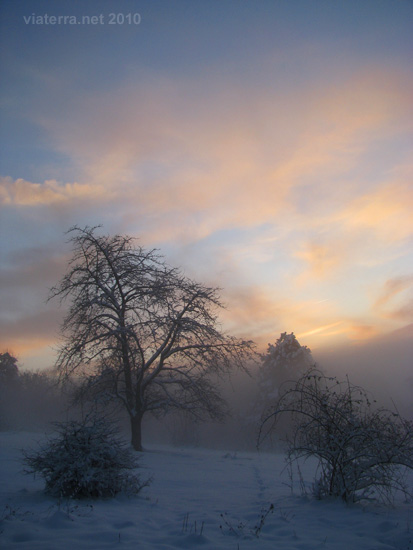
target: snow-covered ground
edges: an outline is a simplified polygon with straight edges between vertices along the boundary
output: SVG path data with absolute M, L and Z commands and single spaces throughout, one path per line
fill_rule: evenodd
M 351 550 L 413 550 L 413 505 L 398 500 L 393 508 L 373 504 L 348 506 L 336 501 L 318 501 L 291 493 L 282 455 L 242 453 L 154 446 L 141 456 L 141 472 L 143 477 L 153 477 L 153 483 L 136 497 L 119 496 L 111 500 L 95 501 L 57 501 L 43 494 L 43 481 L 23 474 L 20 448 L 31 446 L 41 436 L 34 434 L 0 433 L 0 467 L 1 471 L 0 494 L 0 547 L 32 550 L 87 549 L 160 549 L 191 548 L 241 550 L 309 550 L 318 549 Z M 311 466 L 307 465 L 303 472 L 305 481 L 311 484 Z M 267 516 L 260 530 L 260 517 L 269 510 L 271 503 L 275 507 Z

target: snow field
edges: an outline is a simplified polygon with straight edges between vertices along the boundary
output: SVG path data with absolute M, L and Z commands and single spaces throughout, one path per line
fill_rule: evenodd
M 33 446 L 42 435 L 15 433 L 0 433 L 0 547 L 5 549 L 38 550 L 128 549 L 168 550 L 188 548 L 243 550 L 310 550 L 321 549 L 344 550 L 413 550 L 413 505 L 399 500 L 392 509 L 374 504 L 351 506 L 335 501 L 318 501 L 291 493 L 283 456 L 266 453 L 245 453 L 153 446 L 140 456 L 142 478 L 153 477 L 153 483 L 136 497 L 118 496 L 114 499 L 78 501 L 64 499 L 60 502 L 43 494 L 43 480 L 23 475 L 20 449 Z M 311 463 L 303 468 L 304 480 L 310 485 L 312 478 Z M 268 511 L 272 503 L 275 510 L 269 512 L 260 530 L 260 517 Z

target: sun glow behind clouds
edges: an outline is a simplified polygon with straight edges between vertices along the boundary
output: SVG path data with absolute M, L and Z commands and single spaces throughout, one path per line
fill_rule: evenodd
M 159 247 L 173 264 L 181 265 L 189 275 L 223 288 L 223 299 L 229 306 L 222 318 L 228 328 L 260 342 L 274 341 L 281 331 L 293 331 L 311 345 L 367 338 L 411 322 L 412 310 L 408 285 L 387 300 L 388 281 L 409 280 L 413 271 L 411 252 L 413 199 L 411 176 L 413 76 L 404 61 L 405 47 L 397 49 L 389 17 L 401 25 L 405 19 L 395 14 L 392 2 L 381 17 L 375 2 L 368 17 L 356 2 L 326 6 L 315 0 L 315 13 L 309 7 L 296 15 L 288 3 L 262 4 L 242 26 L 240 16 L 229 17 L 225 7 L 215 22 L 213 42 L 200 15 L 193 14 L 177 21 L 173 6 L 168 24 L 158 9 L 148 7 L 148 27 L 110 36 L 118 50 L 99 42 L 109 29 L 89 29 L 89 38 L 76 29 L 79 41 L 70 41 L 73 53 L 68 52 L 69 29 L 60 29 L 54 53 L 45 49 L 43 29 L 24 29 L 26 38 L 42 55 L 38 69 L 29 69 L 20 46 L 13 41 L 14 64 L 6 90 L 10 131 L 7 142 L 12 160 L 20 142 L 27 151 L 35 146 L 24 130 L 24 123 L 39 129 L 44 155 L 61 155 L 71 166 L 38 162 L 36 166 L 7 160 L 10 170 L 0 181 L 5 261 L 13 248 L 29 251 L 35 246 L 62 247 L 63 234 L 70 226 L 103 223 L 105 231 L 135 234 L 143 245 Z M 193 49 L 182 43 L 181 29 L 191 19 Z M 97 72 L 97 51 L 115 72 Z M 33 295 L 40 296 L 39 309 L 48 289 L 33 285 Z M 32 285 L 29 271 L 20 285 L 27 291 Z M 56 70 L 56 58 L 67 61 L 66 70 Z M 123 70 L 113 54 L 122 51 Z M 33 171 L 47 174 L 44 181 L 32 175 Z M 74 53 L 83 61 L 75 71 Z M 373 51 L 370 46 L 378 35 L 381 41 Z M 22 322 L 31 315 L 28 307 L 21 315 Z M 31 330 L 24 324 L 28 339 Z M 49 286 L 57 281 L 46 278 Z M 33 273 L 39 268 L 33 260 Z

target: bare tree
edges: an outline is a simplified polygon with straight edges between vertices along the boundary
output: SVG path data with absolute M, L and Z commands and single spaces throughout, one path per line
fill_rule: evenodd
M 155 250 L 148 250 L 136 245 L 134 239 L 128 236 L 98 236 L 95 228 L 74 228 L 70 230 L 74 252 L 68 271 L 58 286 L 52 289 L 51 296 L 72 302 L 62 326 L 63 343 L 58 354 L 57 366 L 62 375 L 69 376 L 74 373 L 87 373 L 92 384 L 110 398 L 119 400 L 129 415 L 133 448 L 142 450 L 142 420 L 146 412 L 165 412 L 173 408 L 183 409 L 199 417 L 206 415 L 219 419 L 223 412 L 223 402 L 211 375 L 224 375 L 235 365 L 244 369 L 253 351 L 253 344 L 224 334 L 218 326 L 216 311 L 222 307 L 217 289 L 204 286 L 185 277 L 178 269 L 170 267 Z
M 287 388 L 272 411 L 262 418 L 257 445 L 258 447 L 271 432 L 282 414 L 292 414 L 294 422 L 292 434 L 288 439 L 287 461 L 290 466 L 301 459 L 315 458 L 318 465 L 313 487 L 316 498 L 340 497 L 347 503 L 375 497 L 390 502 L 394 490 L 401 490 L 409 494 L 404 477 L 405 469 L 413 470 L 413 423 L 401 417 L 398 412 L 374 406 L 365 390 L 349 381 L 340 382 L 335 378 L 328 377 L 313 368 L 306 373 L 291 387 Z

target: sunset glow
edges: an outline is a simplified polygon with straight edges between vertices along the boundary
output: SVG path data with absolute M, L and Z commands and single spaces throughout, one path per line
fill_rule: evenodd
M 181 267 L 188 276 L 221 288 L 226 307 L 220 318 L 229 331 L 255 340 L 261 348 L 287 330 L 314 350 L 340 343 L 355 343 L 397 330 L 413 322 L 413 186 L 412 39 L 413 3 L 400 0 L 284 1 L 135 2 L 124 0 L 116 1 L 116 12 L 140 14 L 139 24 L 108 25 L 107 15 L 115 9 L 112 1 L 63 2 L 3 2 L 1 7 L 2 67 L 0 200 L 1 262 L 0 348 L 12 350 L 26 366 L 51 366 L 62 314 L 58 303 L 46 303 L 49 289 L 64 273 L 70 253 L 64 232 L 74 225 L 103 225 L 102 232 L 134 235 L 143 246 L 159 248 L 171 264 Z M 104 15 L 96 25 L 35 25 L 24 20 L 34 12 L 61 15 Z

